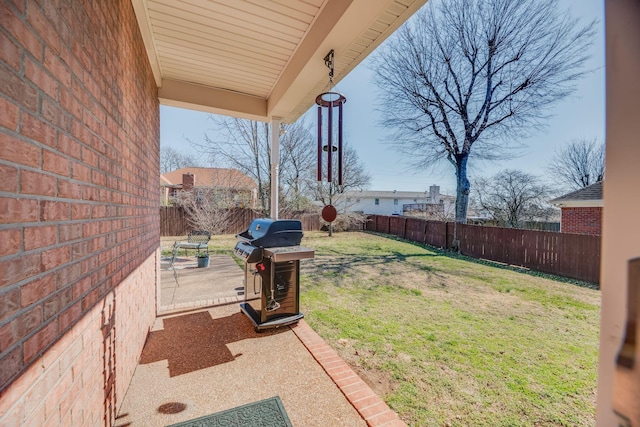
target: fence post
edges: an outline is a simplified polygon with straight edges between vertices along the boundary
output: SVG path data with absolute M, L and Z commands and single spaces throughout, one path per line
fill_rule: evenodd
M 403 223 L 404 221 L 403 228 L 403 233 L 402 238 L 406 240 L 407 228 L 407 218 L 405 217 L 403 217 Z

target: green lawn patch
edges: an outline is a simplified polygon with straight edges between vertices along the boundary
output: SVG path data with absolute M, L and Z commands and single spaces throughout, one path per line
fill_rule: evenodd
M 321 233 L 307 233 L 302 244 L 316 249 L 316 259 L 302 262 L 301 307 L 307 321 L 385 400 L 411 426 L 585 426 L 594 424 L 600 295 L 598 291 L 551 279 L 473 262 L 416 244 L 365 233 L 338 233 L 332 239 Z

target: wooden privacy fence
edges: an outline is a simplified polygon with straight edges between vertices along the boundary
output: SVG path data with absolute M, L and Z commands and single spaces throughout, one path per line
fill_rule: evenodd
M 595 283 L 599 283 L 600 265 L 600 236 L 560 233 L 544 231 L 479 226 L 426 220 L 409 217 L 370 215 L 366 225 L 366 230 L 374 231 L 394 235 L 407 240 L 426 244 L 440 248 L 448 249 L 453 239 L 455 226 L 460 250 L 463 255 L 524 267 L 538 271 Z
M 182 207 L 176 206 L 160 207 L 160 232 L 161 236 L 184 236 L 194 229 L 189 222 L 187 213 Z M 227 225 L 221 234 L 237 234 L 246 229 L 253 220 L 264 216 L 264 215 L 250 209 L 238 208 L 232 208 L 229 213 Z M 318 214 L 302 213 L 293 213 L 289 215 L 283 215 L 281 219 L 298 219 L 302 222 L 303 230 L 308 231 L 320 230 L 321 224 L 320 216 Z

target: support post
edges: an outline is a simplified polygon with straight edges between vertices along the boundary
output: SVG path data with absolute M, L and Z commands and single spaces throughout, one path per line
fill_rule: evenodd
M 281 118 L 277 117 L 272 117 L 271 124 L 271 178 L 270 182 L 271 188 L 271 196 L 270 213 L 271 219 L 277 220 L 279 215 L 278 210 L 279 186 L 280 147 L 280 130 Z

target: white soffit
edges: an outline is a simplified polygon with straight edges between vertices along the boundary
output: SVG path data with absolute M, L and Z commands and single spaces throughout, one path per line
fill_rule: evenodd
M 414 13 L 427 0 L 132 0 L 133 5 L 149 59 L 159 91 L 159 98 L 163 104 L 260 120 L 281 117 L 287 122 L 292 122 L 312 106 L 316 95 L 327 88 L 328 70 L 322 59 L 332 48 L 335 52 L 335 84 L 339 81 Z

